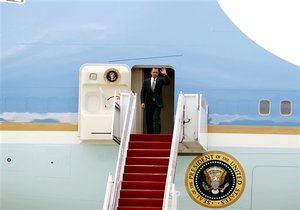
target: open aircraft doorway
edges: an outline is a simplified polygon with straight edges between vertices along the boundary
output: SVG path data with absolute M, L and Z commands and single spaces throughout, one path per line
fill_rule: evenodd
M 164 107 L 161 112 L 161 134 L 170 134 L 173 132 L 174 118 L 174 94 L 175 74 L 173 66 L 163 65 L 134 65 L 131 70 L 131 89 L 137 93 L 137 99 L 138 97 L 137 103 L 136 122 L 137 124 L 136 129 L 137 133 L 147 133 L 146 124 L 145 112 L 141 109 L 140 104 L 140 93 L 144 79 L 151 77 L 150 71 L 154 67 L 158 68 L 165 67 L 167 71 L 167 73 L 170 78 L 170 84 L 163 87 L 163 93 Z

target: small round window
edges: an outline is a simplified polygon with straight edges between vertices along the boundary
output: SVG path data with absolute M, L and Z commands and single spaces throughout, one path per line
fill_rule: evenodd
M 280 110 L 281 115 L 288 116 L 286 115 L 291 115 L 292 106 L 290 101 L 286 100 L 282 100 L 284 101 L 281 101 Z
M 270 114 L 270 101 L 268 100 L 260 100 L 259 105 L 259 113 L 260 115 L 264 115 L 265 116 Z

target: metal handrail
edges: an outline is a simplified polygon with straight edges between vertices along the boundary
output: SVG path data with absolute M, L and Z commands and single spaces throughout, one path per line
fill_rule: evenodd
M 184 106 L 184 97 L 183 93 L 180 93 L 178 98 L 177 109 L 176 108 L 175 122 L 173 132 L 172 142 L 171 149 L 170 157 L 168 167 L 167 178 L 166 182 L 164 198 L 163 203 L 163 210 L 168 210 L 170 205 L 172 210 L 173 208 L 173 199 L 177 199 L 172 197 L 176 196 L 176 195 L 174 187 L 174 178 L 176 166 L 178 150 L 179 141 L 181 140 L 183 136 Z
M 135 112 L 136 106 L 136 95 L 132 91 L 129 95 L 128 105 L 127 108 L 124 123 L 124 127 L 122 130 L 121 143 L 120 145 L 118 158 L 116 171 L 115 174 L 114 186 L 113 187 L 109 204 L 109 208 L 110 210 L 117 209 L 118 202 L 117 202 L 120 196 L 120 188 L 122 180 L 124 169 L 125 162 L 127 154 L 128 147 L 130 134 L 132 129 L 132 125 L 134 121 Z
M 103 205 L 103 210 L 108 210 L 109 206 L 111 192 L 113 187 L 113 181 L 111 173 L 109 173 L 107 184 L 106 190 L 105 197 Z
M 120 104 L 118 103 L 119 99 L 119 95 L 115 89 L 114 96 L 113 106 L 112 119 L 112 132 L 111 130 L 112 140 L 113 140 L 118 144 L 120 145 L 121 133 L 122 132 L 121 129 L 120 121 L 121 117 L 120 118 L 121 113 L 120 112 Z

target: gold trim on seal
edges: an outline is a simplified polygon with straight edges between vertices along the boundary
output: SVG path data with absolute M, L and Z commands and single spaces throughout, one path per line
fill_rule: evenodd
M 110 68 L 106 70 L 103 76 L 104 76 L 104 80 L 109 83 L 118 83 L 120 81 L 121 75 L 119 71 L 115 68 Z M 109 77 L 111 79 L 108 79 L 108 75 Z M 118 78 L 114 79 L 116 75 L 116 77 Z M 115 72 L 115 76 L 114 74 Z
M 230 205 L 239 199 L 243 192 L 244 191 L 246 179 L 244 171 L 241 165 L 234 157 L 229 154 L 223 152 L 217 151 L 211 151 L 213 152 L 208 152 L 194 158 L 187 168 L 185 178 L 185 183 L 186 189 L 190 197 L 197 203 L 205 207 L 210 208 L 222 208 Z

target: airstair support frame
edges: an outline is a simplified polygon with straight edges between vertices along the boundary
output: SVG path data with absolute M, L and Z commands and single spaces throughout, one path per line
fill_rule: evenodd
M 182 154 L 198 154 L 207 151 L 207 132 L 208 106 L 205 99 L 202 95 L 194 94 L 184 94 L 184 106 L 183 115 L 184 113 L 183 120 L 183 135 L 180 141 L 178 153 Z
M 136 95 L 132 92 L 128 94 L 128 100 L 127 107 L 124 120 L 123 125 L 124 126 L 122 130 L 121 143 L 120 145 L 118 158 L 116 171 L 115 174 L 115 178 L 114 183 L 111 194 L 110 199 L 109 205 L 109 209 L 117 209 L 118 202 L 117 202 L 120 196 L 120 190 L 125 163 L 126 158 L 127 154 L 129 139 L 132 129 L 136 126 L 132 125 L 136 122 L 135 121 L 136 99 Z
M 173 132 L 172 143 L 170 157 L 168 166 L 168 170 L 166 183 L 165 190 L 163 205 L 163 210 L 173 209 L 177 209 L 177 206 L 172 206 L 174 205 L 178 205 L 176 204 L 177 198 L 177 194 L 175 190 L 175 186 L 174 181 L 176 167 L 179 141 L 183 138 L 183 134 L 184 112 L 184 104 L 185 104 L 184 100 L 185 100 L 184 96 L 181 92 L 178 97 L 177 110 L 176 108 L 175 122 Z
M 103 205 L 103 210 L 108 210 L 109 203 L 109 199 L 111 194 L 111 192 L 113 188 L 114 182 L 113 184 L 113 179 L 111 173 L 109 173 L 107 184 L 104 202 Z
M 177 209 L 177 197 L 180 193 L 175 190 L 175 186 L 174 182 L 177 158 L 180 147 L 181 144 L 185 143 L 185 146 L 191 146 L 192 149 L 198 151 L 207 151 L 207 117 L 208 107 L 206 101 L 202 95 L 194 94 L 183 94 L 182 92 L 179 94 L 176 112 L 175 121 L 173 132 L 171 152 L 169 162 L 168 171 L 163 204 L 163 210 Z
M 112 119 L 112 130 L 111 128 L 112 140 L 113 140 L 118 144 L 120 145 L 121 137 L 121 122 L 120 124 L 121 118 L 120 101 L 120 96 L 115 89 L 114 96 L 113 106 Z
M 171 149 L 166 178 L 166 182 L 164 192 L 164 196 L 162 206 L 163 210 L 172 210 L 177 209 L 177 196 L 179 196 L 179 192 L 175 190 L 175 186 L 174 182 L 177 158 L 181 143 L 187 141 L 192 141 L 193 145 L 199 146 L 205 151 L 207 147 L 207 118 L 208 106 L 203 96 L 195 94 L 186 94 L 180 93 L 178 99 L 171 145 Z M 104 203 L 103 210 L 117 210 L 119 203 L 120 193 L 124 170 L 129 144 L 130 133 L 135 129 L 135 124 L 136 94 L 131 93 L 127 95 L 128 99 L 126 105 L 122 104 L 121 107 L 126 106 L 126 113 L 124 119 L 121 138 L 121 142 L 114 182 L 112 180 L 109 175 L 107 189 Z M 189 139 L 192 134 L 193 138 Z
M 124 128 L 126 127 L 124 123 L 130 98 L 130 94 L 126 93 L 122 93 L 118 94 L 117 91 L 115 91 L 114 96 L 113 108 L 112 117 L 111 136 L 112 140 L 113 140 L 118 144 L 120 144 L 121 140 L 121 138 Z M 135 121 L 132 126 L 132 131 L 135 132 L 136 128 Z

